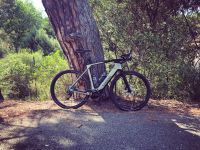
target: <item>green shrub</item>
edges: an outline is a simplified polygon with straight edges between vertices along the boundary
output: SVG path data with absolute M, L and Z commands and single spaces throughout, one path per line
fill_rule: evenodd
M 57 51 L 51 54 L 52 55 L 44 56 L 38 55 L 38 57 L 35 57 L 34 74 L 34 80 L 32 84 L 32 85 L 36 91 L 35 91 L 39 98 L 42 99 L 47 99 L 45 98 L 49 97 L 49 91 L 51 79 L 56 75 L 59 71 L 67 69 L 68 67 L 66 60 L 62 57 L 60 55 L 60 51 Z
M 56 50 L 55 49 L 61 48 L 60 47 L 57 40 L 53 37 L 48 36 L 48 35 L 44 29 L 39 29 L 36 34 L 36 37 L 35 37 L 39 47 L 43 50 L 44 55 L 47 55 L 52 52 Z
M 48 56 L 42 56 L 42 52 L 37 52 L 32 54 L 27 52 L 27 51 L 31 51 L 29 50 L 22 50 L 17 54 L 10 54 L 6 57 L 0 60 L 0 87 L 2 90 L 4 95 L 8 96 L 9 98 L 18 99 L 33 99 L 37 98 L 40 99 L 44 99 L 48 98 L 49 94 L 49 88 L 51 80 L 53 77 L 58 71 L 66 69 L 67 65 L 67 64 L 63 57 L 61 57 L 59 51 L 57 51 Z

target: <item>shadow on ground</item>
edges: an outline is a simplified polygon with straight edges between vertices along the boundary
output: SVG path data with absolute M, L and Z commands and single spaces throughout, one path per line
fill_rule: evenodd
M 111 149 L 181 149 L 185 150 L 192 149 L 200 149 L 200 132 L 199 119 L 171 114 L 158 114 L 158 112 L 138 112 L 134 113 L 110 112 L 98 112 L 83 110 L 75 110 L 77 111 L 67 110 L 67 111 L 58 109 L 56 110 L 46 110 L 35 110 L 30 113 L 28 117 L 18 122 L 8 123 L 0 122 L 1 131 L 7 132 L 9 133 L 0 136 L 0 149 L 2 145 L 7 149 L 11 149 L 10 148 L 18 150 L 28 149 L 32 150 L 39 149 L 60 149 Z

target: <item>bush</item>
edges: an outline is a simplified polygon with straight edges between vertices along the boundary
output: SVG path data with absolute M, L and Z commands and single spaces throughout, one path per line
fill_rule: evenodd
M 155 99 L 176 99 L 185 101 L 188 100 L 200 100 L 200 71 L 199 66 L 195 67 L 194 66 L 194 62 L 187 61 L 187 59 L 175 58 L 177 59 L 171 60 L 167 58 L 162 54 L 158 53 L 153 53 L 147 57 L 146 61 L 142 61 L 135 60 L 140 64 L 137 66 L 131 66 L 132 69 L 134 69 L 143 74 L 150 80 L 152 92 L 152 96 L 151 97 Z M 134 64 L 133 60 L 131 64 Z
M 27 52 L 27 51 L 31 51 L 29 50 L 22 50 L 17 54 L 10 54 L 6 57 L 0 60 L 0 87 L 2 90 L 4 95 L 8 96 L 9 98 L 18 99 L 33 99 L 37 98 L 40 99 L 44 99 L 48 98 L 49 94 L 49 88 L 51 80 L 50 80 L 58 71 L 63 70 L 67 68 L 66 62 L 63 57 L 61 57 L 59 52 L 57 51 L 48 56 L 42 56 L 42 52 L 37 52 L 32 54 Z
M 56 49 L 60 49 L 59 43 L 58 42 L 53 36 L 49 36 L 45 30 L 41 28 L 42 29 L 34 30 L 32 31 L 27 33 L 25 37 L 24 35 L 21 45 L 21 47 L 25 48 L 29 48 L 33 51 L 38 51 L 36 50 L 40 49 L 42 50 L 44 55 L 47 55 L 55 51 Z
M 61 48 L 60 47 L 58 41 L 53 37 L 48 36 L 48 35 L 44 29 L 40 29 L 39 31 L 38 29 L 36 36 L 36 40 L 38 44 L 41 48 L 43 51 L 44 55 L 47 55 L 52 52 L 56 50 L 55 49 Z

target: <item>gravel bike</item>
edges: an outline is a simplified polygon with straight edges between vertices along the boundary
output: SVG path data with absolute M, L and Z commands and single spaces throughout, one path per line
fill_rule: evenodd
M 94 98 L 99 97 L 103 93 L 106 86 L 110 83 L 109 89 L 109 93 L 110 97 L 116 106 L 120 109 L 126 111 L 134 111 L 139 110 L 147 104 L 150 97 L 151 93 L 150 85 L 147 79 L 141 74 L 135 71 L 128 71 L 123 69 L 122 64 L 132 60 L 132 51 L 127 54 L 122 54 L 119 59 L 106 60 L 102 62 L 92 63 L 87 64 L 85 69 L 82 73 L 78 71 L 74 70 L 67 70 L 59 72 L 53 79 L 50 88 L 52 98 L 57 105 L 65 109 L 76 109 L 80 107 L 87 102 L 89 98 Z M 111 63 L 112 67 L 108 73 L 103 73 L 99 79 L 99 81 L 92 73 L 92 67 L 101 64 L 105 64 L 107 63 Z M 77 50 L 76 53 L 84 54 L 90 52 L 90 50 Z

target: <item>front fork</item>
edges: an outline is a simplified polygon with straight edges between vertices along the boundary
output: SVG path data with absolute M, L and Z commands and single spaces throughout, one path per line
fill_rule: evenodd
M 129 90 L 128 91 L 130 94 L 132 91 L 126 77 L 123 71 L 121 71 L 121 75 L 124 81 L 125 85 L 125 90 Z

